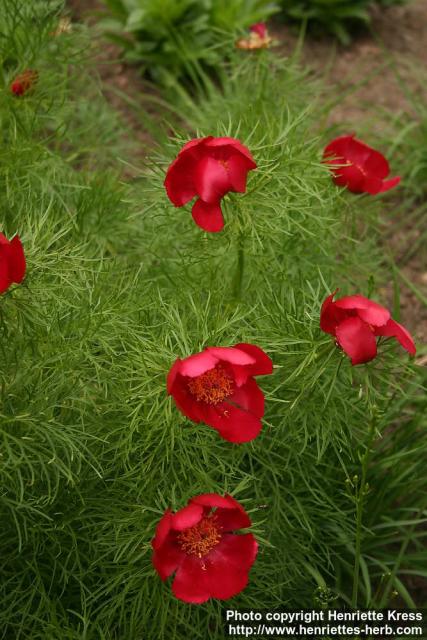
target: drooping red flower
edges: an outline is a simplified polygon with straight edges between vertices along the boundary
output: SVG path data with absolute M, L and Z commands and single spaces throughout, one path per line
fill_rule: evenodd
M 249 50 L 253 50 L 267 48 L 272 44 L 272 39 L 269 34 L 266 24 L 262 22 L 251 25 L 249 29 L 249 37 L 241 38 L 237 40 L 235 45 L 238 49 Z
M 255 33 L 262 39 L 266 37 L 267 33 L 267 28 L 265 23 L 263 22 L 259 22 L 261 23 L 257 23 L 250 26 L 250 32 Z
M 38 79 L 38 72 L 33 70 L 27 69 L 16 77 L 13 81 L 10 86 L 11 92 L 17 96 L 22 96 L 34 87 Z
M 0 232 L 0 293 L 4 293 L 13 283 L 21 283 L 25 275 L 26 267 L 26 263 L 22 243 L 17 235 L 10 241 Z
M 250 527 L 252 523 L 242 506 L 229 495 L 222 496 L 213 493 L 200 495 L 191 499 L 185 508 L 173 513 L 168 509 L 158 524 L 155 535 L 152 541 L 153 552 L 152 563 L 163 582 L 175 572 L 172 590 L 176 597 L 188 603 L 200 604 L 211 598 L 226 600 L 242 591 L 248 585 L 248 573 L 256 558 L 258 547 L 255 537 L 250 533 L 236 535 L 235 531 Z
M 358 140 L 352 135 L 345 135 L 335 139 L 324 149 L 324 162 L 332 167 L 333 181 L 339 186 L 345 187 L 353 193 L 368 193 L 372 195 L 388 191 L 399 184 L 401 178 L 397 176 L 386 180 L 390 172 L 390 168 L 387 160 L 381 153 Z M 338 167 L 335 165 L 344 165 Z
M 208 347 L 203 352 L 192 355 L 182 360 L 178 358 L 170 369 L 167 380 L 167 391 L 172 395 L 177 406 L 183 414 L 196 423 L 203 422 L 216 429 L 223 438 L 231 442 L 240 443 L 251 441 L 258 435 L 262 427 L 261 419 L 264 414 L 264 395 L 252 376 L 272 374 L 273 368 L 272 361 L 259 347 L 241 342 L 233 347 Z
M 197 196 L 197 199 L 192 208 L 192 216 L 197 225 L 206 231 L 213 232 L 220 232 L 224 225 L 220 201 L 230 191 L 242 193 L 246 192 L 246 182 L 248 172 L 257 166 L 249 150 L 237 140 L 229 137 L 208 137 L 192 140 L 186 143 L 168 169 L 164 184 L 170 201 L 177 207 L 182 207 Z
M 320 318 L 320 326 L 323 331 L 334 336 L 338 344 L 351 359 L 353 365 L 365 363 L 375 358 L 377 354 L 377 342 L 376 338 L 380 336 L 396 338 L 406 351 L 413 355 L 417 352 L 412 336 L 403 326 L 391 318 L 390 312 L 384 307 L 373 301 L 358 294 L 333 301 L 336 292 L 326 298 L 322 306 Z

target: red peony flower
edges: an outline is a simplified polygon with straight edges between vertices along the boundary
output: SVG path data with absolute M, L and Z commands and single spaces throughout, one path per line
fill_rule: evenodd
M 38 79 L 38 72 L 33 70 L 28 69 L 23 72 L 16 77 L 10 86 L 11 91 L 17 96 L 21 96 L 28 92 L 36 83 Z
M 185 602 L 199 604 L 205 602 L 210 598 L 228 599 L 242 591 L 248 585 L 248 573 L 257 556 L 258 544 L 251 533 L 236 535 L 234 531 L 251 526 L 251 521 L 241 505 L 229 495 L 222 496 L 213 493 L 200 495 L 191 499 L 187 506 L 175 513 L 167 510 L 158 524 L 152 544 L 154 550 L 152 560 L 154 567 L 163 581 L 176 572 L 172 587 L 174 595 Z
M 248 50 L 252 50 L 268 48 L 272 43 L 272 39 L 269 34 L 267 27 L 265 23 L 255 23 L 249 29 L 249 37 L 241 38 L 237 40 L 235 46 L 239 49 Z
M 390 172 L 389 164 L 383 155 L 357 139 L 352 134 L 336 138 L 324 149 L 324 161 L 329 165 L 345 165 L 332 168 L 334 182 L 339 186 L 346 187 L 353 193 L 367 193 L 374 195 L 390 190 L 400 182 L 400 177 L 396 177 L 386 180 Z
M 262 39 L 266 38 L 267 34 L 268 36 L 268 31 L 265 23 L 261 22 L 260 23 L 252 24 L 254 25 L 250 26 L 250 31 L 251 33 L 255 33 Z
M 326 298 L 322 306 L 320 318 L 320 326 L 323 331 L 334 336 L 338 344 L 351 359 L 353 365 L 365 363 L 376 357 L 377 353 L 377 336 L 394 337 L 411 355 L 415 355 L 416 350 L 414 342 L 409 332 L 401 325 L 392 319 L 387 309 L 369 299 L 360 295 L 346 296 L 334 302 L 335 293 Z
M 248 172 L 257 166 L 249 150 L 237 140 L 232 138 L 208 136 L 204 138 L 192 140 L 184 145 L 177 157 L 169 167 L 164 184 L 169 198 L 176 207 L 181 207 L 197 196 L 197 199 L 192 208 L 192 216 L 197 225 L 209 232 L 220 232 L 224 225 L 220 203 L 224 195 L 230 191 L 244 193 L 246 189 L 246 181 Z
M 0 293 L 4 293 L 13 283 L 21 283 L 24 277 L 26 269 L 26 263 L 22 243 L 17 235 L 10 241 L 0 232 Z
M 231 442 L 238 443 L 251 441 L 258 435 L 262 427 L 261 420 L 264 414 L 264 396 L 252 376 L 271 374 L 273 369 L 271 360 L 258 346 L 242 343 L 232 347 L 208 347 L 203 352 L 189 356 L 183 360 L 177 359 L 170 370 L 167 379 L 167 389 L 181 412 L 194 422 L 204 422 L 216 429 L 223 438 Z

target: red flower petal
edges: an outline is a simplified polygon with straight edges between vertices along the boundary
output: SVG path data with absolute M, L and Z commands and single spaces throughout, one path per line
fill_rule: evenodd
M 229 532 L 238 530 L 244 528 L 250 527 L 252 523 L 249 517 L 241 505 L 235 500 L 235 509 L 228 509 L 218 508 L 216 512 L 217 520 L 218 523 L 224 532 Z
M 346 158 L 348 154 L 349 145 L 351 144 L 351 141 L 354 137 L 354 135 L 344 135 L 338 137 L 333 140 L 325 147 L 324 154 L 324 158 L 326 159 L 334 157 L 337 158 Z
M 381 305 L 361 295 L 357 294 L 352 296 L 346 296 L 338 300 L 334 303 L 337 308 L 349 310 L 356 310 L 358 315 L 361 319 L 369 324 L 376 326 L 381 326 L 387 323 L 390 317 L 390 312 Z
M 170 395 L 171 393 L 174 385 L 181 368 L 181 363 L 182 361 L 178 358 L 174 363 L 169 371 L 168 375 L 167 376 L 167 391 Z
M 183 206 L 197 195 L 194 183 L 194 166 L 203 154 L 203 145 L 210 137 L 191 140 L 185 144 L 179 153 L 177 158 L 172 162 L 168 169 L 164 183 L 169 198 L 174 205 L 178 207 Z
M 14 81 L 11 85 L 11 90 L 15 95 L 19 96 L 23 95 L 24 91 L 24 88 L 20 81 Z
M 238 535 L 238 536 L 230 534 L 224 536 L 220 544 L 213 551 L 209 556 L 205 564 L 206 568 L 205 582 L 212 597 L 220 599 L 228 599 L 240 593 L 248 584 L 248 572 L 255 559 L 257 551 L 257 544 L 252 534 Z
M 258 549 L 258 545 L 254 537 L 251 533 L 237 535 L 228 533 L 223 535 L 222 539 L 219 545 L 213 549 L 208 558 L 213 562 L 216 562 L 220 556 L 225 559 L 226 558 L 228 563 L 242 569 L 248 570 L 253 564 L 256 558 Z
M 198 495 L 191 501 L 206 507 L 216 508 L 216 514 L 218 523 L 226 533 L 243 528 L 250 527 L 252 523 L 249 517 L 241 505 L 233 497 L 228 494 L 221 496 L 215 493 Z
M 201 148 L 214 137 L 210 136 L 205 136 L 207 137 L 193 139 L 184 144 L 178 155 L 183 155 L 187 152 L 191 150 L 196 150 L 196 148 L 199 152 Z
M 256 362 L 250 367 L 250 375 L 268 375 L 273 373 L 273 365 L 272 361 L 266 353 L 262 349 L 255 345 L 246 343 L 240 343 L 236 345 L 235 344 L 235 348 L 245 352 L 251 356 Z
M 232 189 L 236 192 L 245 193 L 246 189 L 247 175 L 248 174 L 247 159 L 240 154 L 233 154 L 227 161 L 227 166 L 226 166 L 230 182 Z
M 390 169 L 389 164 L 386 158 L 378 151 L 365 145 L 364 145 L 367 149 L 367 157 L 364 163 L 364 169 L 368 175 L 375 175 L 377 178 L 382 179 L 386 178 L 390 174 Z
M 225 535 L 223 540 L 207 558 L 198 559 L 193 556 L 187 556 L 178 569 L 172 587 L 175 596 L 185 602 L 200 603 L 204 602 L 210 598 L 227 599 L 232 597 L 243 590 L 248 582 L 248 572 L 255 559 L 257 551 L 257 544 L 251 533 L 241 536 Z
M 0 246 L 0 293 L 5 292 L 9 287 L 11 283 L 9 272 L 9 262 L 7 252 L 7 250 L 3 250 L 3 246 Z
M 216 515 L 221 525 L 225 531 L 231 531 L 251 526 L 251 521 L 241 504 L 228 494 L 222 496 L 215 493 L 203 494 L 192 498 L 192 501 L 205 507 L 216 508 Z M 228 519 L 226 527 L 224 524 L 226 519 Z
M 339 137 L 330 143 L 325 151 L 330 155 L 338 155 L 360 168 L 364 166 L 371 156 L 373 149 L 359 140 L 355 138 L 354 134 Z
M 362 191 L 371 195 L 377 195 L 383 191 L 384 180 L 380 179 L 375 176 L 365 176 L 364 178 Z
M 265 23 L 262 22 L 251 25 L 249 29 L 251 33 L 256 33 L 260 38 L 264 39 L 267 35 L 267 28 Z
M 183 561 L 186 556 L 174 541 L 167 540 L 161 548 L 153 553 L 152 560 L 152 564 L 163 581 L 167 579 L 178 567 Z
M 400 324 L 394 320 L 390 319 L 385 326 L 379 327 L 375 329 L 375 334 L 378 336 L 392 337 L 396 338 L 405 350 L 412 355 L 416 355 L 416 347 L 412 337 L 410 333 Z
M 206 570 L 205 566 L 200 559 L 194 556 L 187 555 L 179 566 L 172 584 L 172 591 L 177 598 L 187 603 L 200 604 L 207 601 L 211 596 L 210 590 L 206 582 Z
M 218 358 L 213 355 L 207 348 L 204 351 L 190 356 L 181 361 L 180 370 L 181 375 L 192 377 L 196 377 L 215 367 L 218 362 Z
M 215 425 L 218 419 L 218 407 L 221 407 L 221 405 L 210 405 L 206 403 L 202 402 L 197 402 L 200 417 L 199 421 L 203 422 L 207 425 L 215 428 L 214 424 Z
M 195 422 L 199 422 L 203 420 L 203 416 L 200 410 L 200 405 L 188 391 L 186 379 L 180 374 L 184 363 L 184 370 L 188 372 L 197 371 L 197 367 L 203 371 L 206 364 L 206 358 L 197 358 L 200 354 L 196 354 L 184 360 L 177 359 L 169 371 L 167 378 L 167 390 L 168 394 L 172 395 L 179 410 L 191 420 Z M 208 369 L 212 368 L 212 359 L 208 363 Z M 187 360 L 191 361 L 185 365 Z
M 248 442 L 256 438 L 259 434 L 262 428 L 262 424 L 259 418 L 253 414 L 233 405 L 223 402 L 215 407 L 215 411 L 211 413 L 206 423 L 217 429 L 220 435 L 225 439 L 234 443 L 239 443 Z
M 377 350 L 375 336 L 368 324 L 358 317 L 349 317 L 339 324 L 336 329 L 336 337 L 339 344 L 347 355 L 350 357 L 353 365 L 361 364 L 370 361 L 376 356 Z
M 348 188 L 352 193 L 360 193 L 364 191 L 365 177 L 360 168 L 353 164 L 333 169 L 334 175 L 334 182 L 339 186 Z
M 199 505 L 191 503 L 185 507 L 175 513 L 172 517 L 172 529 L 180 531 L 189 528 L 195 525 L 202 519 L 203 515 L 203 508 Z
M 175 384 L 171 393 L 174 399 L 176 405 L 180 411 L 192 421 L 198 423 L 202 421 L 206 422 L 204 409 L 204 405 L 196 400 L 188 391 L 186 381 L 184 378 L 180 378 L 178 382 Z
M 320 327 L 324 332 L 335 335 L 336 326 L 345 319 L 348 315 L 346 311 L 337 307 L 333 301 L 333 299 L 339 289 L 337 289 L 334 293 L 328 296 L 323 303 L 320 314 Z
M 173 203 L 175 207 L 179 207 L 183 206 L 197 195 L 193 177 L 193 170 L 194 162 L 193 158 L 179 155 L 172 163 L 168 169 L 164 183 L 169 200 Z
M 251 365 L 255 363 L 255 358 L 246 351 L 237 347 L 208 347 L 206 351 L 211 354 L 216 358 L 223 361 L 233 364 L 240 365 Z
M 383 183 L 381 191 L 382 193 L 386 192 L 390 190 L 399 184 L 401 180 L 401 176 L 397 176 L 395 177 L 390 179 L 386 181 L 383 181 Z
M 249 580 L 248 571 L 229 564 L 227 559 L 216 559 L 214 563 L 206 562 L 206 569 L 205 582 L 210 594 L 210 597 L 222 600 L 226 600 L 231 598 L 243 591 L 247 585 Z
M 207 203 L 217 203 L 232 187 L 227 169 L 221 162 L 210 156 L 204 156 L 197 164 L 194 170 L 194 184 L 200 199 Z
M 220 232 L 224 226 L 224 222 L 221 207 L 219 202 L 211 203 L 207 203 L 200 199 L 198 199 L 193 206 L 192 211 L 192 217 L 196 224 L 207 232 Z
M 171 529 L 172 523 L 172 513 L 170 509 L 167 509 L 158 524 L 156 528 L 155 536 L 152 541 L 152 545 L 154 549 L 159 549 L 163 545 L 166 540 Z
M 236 151 L 240 153 L 246 157 L 248 161 L 247 168 L 250 169 L 256 169 L 257 167 L 256 163 L 253 157 L 248 148 L 244 145 L 238 140 L 233 138 L 227 137 L 218 137 L 209 139 L 207 142 L 206 145 L 207 148 L 215 148 L 228 146 L 230 153 Z
M 26 262 L 23 247 L 20 239 L 17 235 L 10 241 L 10 255 L 9 262 L 10 276 L 12 281 L 16 283 L 21 283 L 25 275 L 26 269 Z
M 265 400 L 264 395 L 253 378 L 249 378 L 247 382 L 242 387 L 236 387 L 234 392 L 229 401 L 235 404 L 246 411 L 253 413 L 256 417 L 261 418 L 264 416 L 264 410 Z
M 191 502 L 202 506 L 214 508 L 219 507 L 227 509 L 235 509 L 238 504 L 232 497 L 227 494 L 224 496 L 214 493 L 208 493 L 204 494 L 201 494 L 192 498 Z

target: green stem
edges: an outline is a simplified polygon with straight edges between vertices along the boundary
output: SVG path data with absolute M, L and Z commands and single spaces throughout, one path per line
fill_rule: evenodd
M 237 259 L 237 266 L 235 278 L 234 289 L 234 297 L 240 300 L 242 289 L 243 276 L 244 268 L 244 260 L 245 256 L 244 253 L 244 249 L 242 239 L 239 245 Z
M 375 435 L 375 427 L 376 421 L 373 415 L 369 432 L 365 451 L 361 460 L 362 466 L 362 473 L 359 487 L 356 491 L 356 529 L 355 556 L 353 580 L 352 601 L 352 608 L 357 609 L 359 585 L 361 548 L 362 540 L 362 520 L 364 503 L 367 492 L 366 479 L 370 454 L 371 454 L 371 449 Z

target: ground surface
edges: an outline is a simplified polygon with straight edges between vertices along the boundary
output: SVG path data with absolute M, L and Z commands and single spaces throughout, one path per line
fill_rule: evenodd
M 403 80 L 412 83 L 408 73 L 408 66 L 415 72 L 424 70 L 427 78 L 427 0 L 414 0 L 407 5 L 375 10 L 373 14 L 372 31 L 356 36 L 349 48 L 336 45 L 330 38 L 318 39 L 307 37 L 302 52 L 302 59 L 316 73 L 326 77 L 330 90 L 331 97 L 336 97 L 337 103 L 330 115 L 330 123 L 336 126 L 338 133 L 359 132 L 362 138 L 364 129 L 380 133 L 389 120 L 386 112 L 400 113 L 405 110 L 410 114 L 412 108 L 406 97 L 396 73 L 396 68 Z M 413 228 L 408 224 L 394 232 L 395 218 L 386 224 L 386 250 L 391 250 L 405 277 L 420 290 L 417 295 L 402 282 L 401 299 L 401 318 L 414 334 L 418 342 L 427 344 L 427 305 L 421 301 L 420 295 L 427 299 L 427 265 L 425 261 L 426 249 L 419 252 L 404 263 L 403 256 L 422 231 Z M 106 96 L 122 112 L 135 141 L 140 142 L 143 153 L 150 138 L 148 127 L 141 126 L 141 121 L 123 99 L 117 95 L 117 91 L 127 95 L 137 103 L 147 91 L 147 86 L 141 78 L 137 68 L 124 65 L 120 60 L 120 50 L 113 45 L 104 43 L 96 51 L 99 73 L 103 81 Z M 99 0 L 69 0 L 69 5 L 76 18 L 96 22 L 96 12 L 100 6 Z M 276 24 L 273 29 L 279 44 L 278 49 L 288 54 L 294 51 L 298 37 L 295 29 L 286 25 Z M 391 301 L 392 291 L 391 286 L 383 292 Z M 397 198 L 396 209 L 401 204 Z M 427 221 L 422 230 L 427 229 Z

